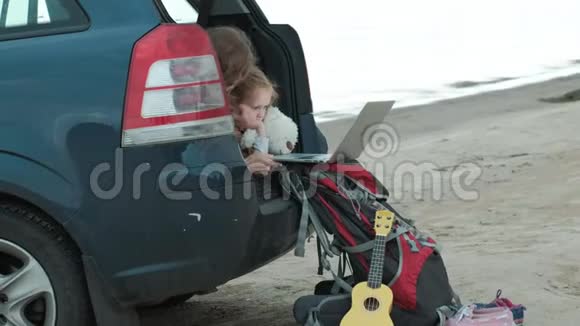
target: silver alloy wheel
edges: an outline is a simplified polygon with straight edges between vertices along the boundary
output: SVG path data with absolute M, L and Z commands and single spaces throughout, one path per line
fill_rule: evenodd
M 38 261 L 24 249 L 13 243 L 0 238 L 0 326 L 54 326 L 56 322 L 56 302 L 53 288 L 48 276 Z

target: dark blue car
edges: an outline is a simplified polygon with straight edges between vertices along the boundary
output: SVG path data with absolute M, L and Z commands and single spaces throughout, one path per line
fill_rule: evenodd
M 249 272 L 290 251 L 296 240 L 299 207 L 282 195 L 275 175 L 266 178 L 250 177 L 234 135 L 232 119 L 227 108 L 220 71 L 204 27 L 220 25 L 235 25 L 247 32 L 256 47 L 261 66 L 280 87 L 280 107 L 300 125 L 299 152 L 326 152 L 326 142 L 315 125 L 304 56 L 298 35 L 290 26 L 270 24 L 254 0 L 183 0 L 196 15 L 197 23 L 177 24 L 161 0 L 0 0 L 0 325 L 84 326 L 93 325 L 136 325 L 136 307 L 183 301 L 195 294 L 205 293 L 228 281 Z

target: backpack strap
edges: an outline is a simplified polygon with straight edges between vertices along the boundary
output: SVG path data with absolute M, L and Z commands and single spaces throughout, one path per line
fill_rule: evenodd
M 340 255 L 339 259 L 338 270 L 338 274 L 336 278 L 332 288 L 331 289 L 331 294 L 335 295 L 338 294 L 341 288 L 346 290 L 349 292 L 351 292 L 347 290 L 347 288 L 351 288 L 350 284 L 348 284 L 345 280 L 344 282 L 345 277 L 346 267 L 347 267 L 348 257 L 346 252 L 344 252 Z M 340 282 L 337 282 L 336 279 L 341 279 L 344 283 Z M 345 282 L 347 284 L 346 288 L 344 284 Z
M 335 282 L 331 291 L 332 292 L 338 293 L 338 290 L 337 286 L 343 289 L 348 293 L 350 294 L 352 291 L 352 286 L 345 281 L 343 277 L 344 277 L 344 271 L 341 271 L 338 273 L 343 275 L 338 275 L 333 271 L 329 262 L 325 256 L 323 256 L 322 259 L 324 268 L 331 273 Z
M 452 303 L 449 305 L 442 306 L 436 309 L 436 311 L 439 317 L 439 324 L 436 326 L 446 326 L 446 321 L 454 316 L 461 311 L 464 307 L 461 302 L 460 297 L 456 293 L 456 292 L 452 290 Z
M 374 247 L 374 240 L 371 240 L 364 243 L 354 246 L 342 246 L 339 248 L 348 253 L 353 254 L 361 253 L 369 251 L 373 249 Z
M 317 248 L 318 266 L 317 275 L 323 275 L 323 270 L 321 258 L 322 257 L 322 253 L 321 242 L 319 237 L 316 238 L 317 244 Z
M 410 239 L 410 237 L 406 234 L 404 234 L 403 237 L 404 240 L 407 241 L 408 244 L 410 248 L 411 252 L 416 253 L 420 251 L 416 242 Z
M 320 322 L 319 323 L 319 318 L 318 318 L 320 311 L 318 307 L 316 307 L 311 309 L 308 315 L 308 318 L 305 323 L 304 326 L 322 326 Z
M 297 244 L 295 251 L 296 256 L 304 257 L 305 253 L 305 246 L 309 225 L 312 225 L 320 241 L 322 247 L 332 258 L 333 256 L 330 247 L 330 243 L 318 216 L 315 211 L 311 208 L 304 188 L 299 176 L 295 173 L 291 171 L 283 171 L 281 174 L 283 188 L 301 202 L 302 208 Z
M 335 241 L 332 242 L 333 247 L 338 247 L 339 249 L 351 254 L 363 253 L 372 250 L 374 247 L 374 240 L 371 240 L 364 243 L 354 246 L 341 246 Z M 404 224 L 399 224 L 396 230 L 388 234 L 387 238 L 387 242 L 391 241 L 402 235 L 406 234 L 408 232 L 412 230 L 408 225 Z
M 416 237 L 418 242 L 423 246 L 430 247 L 434 248 L 434 251 L 440 254 L 443 250 L 443 246 L 438 242 L 432 243 L 434 242 L 429 242 L 428 238 L 429 238 L 427 235 L 421 232 L 417 232 Z
M 342 288 L 350 293 L 353 288 L 333 271 L 327 257 L 331 258 L 341 254 L 338 250 L 332 247 L 325 231 L 315 210 L 310 207 L 307 195 L 304 189 L 302 182 L 297 174 L 291 171 L 281 171 L 282 185 L 284 189 L 299 200 L 302 204 L 302 211 L 297 243 L 295 251 L 296 256 L 304 257 L 305 253 L 305 244 L 308 233 L 308 226 L 312 225 L 320 241 L 321 253 L 319 257 L 319 262 L 323 268 L 331 273 L 336 283 Z
M 460 297 L 458 296 L 456 292 L 452 290 L 453 300 L 454 304 L 458 306 L 461 306 L 462 304 Z
M 323 326 L 319 319 L 319 315 L 323 306 L 329 302 L 332 301 L 339 300 L 343 300 L 349 298 L 350 298 L 350 294 L 342 294 L 344 295 L 329 296 L 329 297 L 322 300 L 320 302 L 317 306 L 310 309 L 308 318 L 304 325 L 305 326 Z
M 455 315 L 456 311 L 452 306 L 442 306 L 436 309 L 436 311 L 439 319 L 439 323 L 436 325 L 439 326 L 446 326 L 446 321 L 451 318 Z

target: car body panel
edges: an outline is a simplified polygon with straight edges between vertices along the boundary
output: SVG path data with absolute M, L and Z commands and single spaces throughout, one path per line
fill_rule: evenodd
M 88 261 L 92 261 L 108 292 L 122 305 L 137 305 L 185 293 L 208 290 L 255 269 L 288 252 L 296 242 L 299 208 L 292 200 L 265 191 L 274 180 L 250 177 L 235 137 L 230 135 L 198 140 L 125 148 L 120 148 L 123 112 L 129 67 L 133 46 L 138 39 L 160 24 L 160 14 L 152 0 L 81 0 L 81 4 L 91 21 L 88 29 L 78 32 L 0 41 L 0 96 L 4 113 L 0 118 L 0 193 L 21 198 L 42 209 L 65 228 Z

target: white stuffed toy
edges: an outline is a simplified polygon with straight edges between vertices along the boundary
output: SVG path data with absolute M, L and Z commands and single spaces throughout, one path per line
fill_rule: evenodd
M 264 124 L 266 131 L 266 136 L 269 140 L 269 153 L 274 155 L 287 154 L 292 152 L 298 140 L 298 129 L 293 120 L 280 111 L 278 107 L 270 107 L 267 112 L 266 116 L 264 120 Z M 243 133 L 241 140 L 241 148 L 252 149 L 257 136 L 256 130 L 252 129 L 248 129 Z

